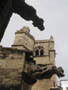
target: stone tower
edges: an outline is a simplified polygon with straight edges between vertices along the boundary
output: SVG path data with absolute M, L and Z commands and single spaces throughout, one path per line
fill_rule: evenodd
M 20 30 L 19 30 L 15 33 L 15 37 L 14 44 L 13 43 L 12 48 L 15 48 L 28 51 L 33 51 L 34 59 L 36 62 L 36 64 L 43 64 L 41 65 L 46 64 L 55 64 L 55 56 L 54 43 L 54 39 L 52 35 L 49 40 L 35 40 L 34 38 L 30 33 L 30 31 L 28 27 L 24 27 Z M 56 76 L 55 75 L 50 79 L 38 80 L 36 84 L 33 85 L 32 90 L 46 90 L 44 89 L 48 90 L 51 89 L 48 87 L 54 87 L 55 85 L 56 80 Z
M 24 26 L 21 30 L 19 30 L 15 33 L 15 37 L 14 44 L 13 43 L 12 47 L 15 48 L 23 50 L 26 50 L 33 51 L 35 41 L 34 37 L 30 34 L 30 32 L 29 28 Z
M 54 40 L 52 35 L 49 40 L 36 40 L 35 42 L 34 49 L 33 53 L 34 51 L 34 60 L 35 60 L 37 64 L 43 64 L 41 65 L 46 64 L 55 64 L 55 55 L 54 44 Z M 50 79 L 38 80 L 38 81 L 32 88 L 32 90 L 49 90 L 50 88 L 48 87 L 54 87 L 56 84 L 56 76 L 55 75 Z

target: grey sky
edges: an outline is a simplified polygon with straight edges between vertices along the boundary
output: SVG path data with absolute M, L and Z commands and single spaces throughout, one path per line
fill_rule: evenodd
M 68 90 L 66 89 L 68 86 L 68 81 L 61 81 L 61 88 L 62 86 L 63 90 Z
M 45 22 L 44 24 L 45 28 L 45 30 L 41 32 L 38 28 L 33 27 L 32 22 L 33 21 L 26 21 L 19 16 L 20 15 L 14 14 L 12 16 L 10 22 L 6 30 L 5 34 L 1 43 L 2 45 L 7 47 L 12 45 L 13 44 L 14 36 L 15 31 L 20 29 L 24 26 L 28 26 L 30 28 L 31 32 L 32 35 L 37 39 L 49 39 L 51 35 L 53 35 L 55 42 L 55 47 L 57 55 L 56 56 L 56 62 L 57 66 L 62 66 L 64 68 L 65 72 L 65 75 L 67 75 L 63 78 L 61 79 L 67 79 L 68 77 L 68 72 L 67 68 L 68 62 L 68 0 L 26 0 L 26 2 L 36 8 L 37 12 L 37 14 L 38 16 L 43 18 Z

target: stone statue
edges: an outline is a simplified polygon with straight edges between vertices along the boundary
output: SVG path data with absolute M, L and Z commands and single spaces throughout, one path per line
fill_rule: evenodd
M 26 1 L 24 0 L 1 0 L 0 3 L 0 42 L 4 34 L 6 28 L 9 22 L 11 16 L 13 12 L 18 14 L 23 18 L 28 21 L 31 20 L 33 21 L 33 25 L 36 27 L 37 27 L 41 30 L 45 29 L 44 28 L 43 23 L 44 22 L 43 19 L 39 18 L 36 14 L 36 10 L 31 6 L 30 6 L 24 2 Z
M 51 64 L 48 64 L 44 65 L 40 64 L 36 64 L 34 60 L 31 58 L 30 59 L 28 58 L 25 62 L 24 71 L 22 73 L 22 80 L 21 84 L 22 86 L 21 90 L 27 90 L 31 90 L 32 85 L 36 83 L 38 79 L 39 80 L 45 79 L 49 79 L 53 76 L 52 75 L 56 74 L 58 77 L 63 77 L 64 75 L 64 69 L 63 71 L 62 67 L 58 67 L 58 69 L 55 65 Z M 29 89 L 27 89 L 27 88 L 28 88 Z

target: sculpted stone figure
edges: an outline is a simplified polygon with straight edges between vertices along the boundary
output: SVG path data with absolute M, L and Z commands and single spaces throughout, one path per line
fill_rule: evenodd
M 36 64 L 34 60 L 31 58 L 27 58 L 25 63 L 24 70 L 22 73 L 22 84 L 21 82 L 22 86 L 21 90 L 27 90 L 31 90 L 32 85 L 36 83 L 38 79 L 39 80 L 45 79 L 49 79 L 53 76 L 52 75 L 56 74 L 58 77 L 63 77 L 64 75 L 64 69 L 63 71 L 62 67 L 58 67 L 58 69 L 55 65 L 51 64 L 45 64 L 47 65 L 43 64 Z M 28 88 L 29 89 L 27 89 L 27 88 Z
M 36 27 L 37 27 L 41 30 L 45 29 L 44 28 L 43 23 L 44 22 L 43 19 L 39 18 L 36 14 L 36 10 L 31 6 L 30 6 L 24 2 L 26 1 L 24 0 L 1 0 L 0 3 L 0 42 L 4 34 L 6 28 L 9 22 L 11 16 L 13 12 L 18 14 L 23 18 L 28 21 L 31 20 L 33 21 L 33 25 Z

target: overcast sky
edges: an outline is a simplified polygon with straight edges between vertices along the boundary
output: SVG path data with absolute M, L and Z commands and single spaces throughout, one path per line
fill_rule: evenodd
M 51 35 L 53 35 L 55 43 L 55 49 L 57 54 L 56 57 L 56 62 L 57 66 L 62 66 L 64 69 L 65 73 L 65 77 L 61 79 L 68 79 L 68 72 L 67 67 L 68 69 L 67 65 L 68 67 L 68 0 L 26 0 L 27 3 L 31 5 L 37 10 L 37 14 L 38 16 L 43 18 L 45 22 L 44 24 L 45 28 L 45 30 L 41 32 L 38 28 L 33 27 L 32 22 L 33 21 L 26 21 L 23 19 L 18 15 L 14 13 L 12 16 L 8 26 L 6 30 L 5 34 L 1 43 L 2 45 L 6 47 L 10 47 L 13 43 L 14 38 L 15 34 L 13 33 L 17 32 L 15 31 L 20 29 L 24 26 L 28 26 L 30 28 L 31 32 L 31 33 L 35 38 L 36 39 L 49 39 Z
M 68 90 L 65 88 L 68 88 L 68 81 L 61 81 L 61 88 L 62 86 L 63 90 Z

